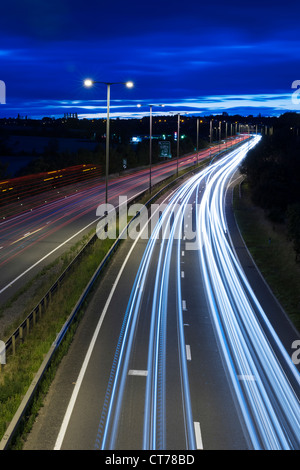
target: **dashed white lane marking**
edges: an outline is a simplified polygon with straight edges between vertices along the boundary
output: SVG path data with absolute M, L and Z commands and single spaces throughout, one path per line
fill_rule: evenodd
M 188 361 L 191 361 L 191 350 L 190 345 L 186 345 L 186 356 Z
M 128 371 L 128 375 L 141 376 L 146 376 L 148 375 L 148 371 L 146 370 L 139 370 L 131 369 Z
M 237 376 L 238 380 L 249 381 L 254 381 L 256 380 L 254 375 L 249 375 L 243 374 L 245 375 L 239 375 Z
M 182 300 L 182 308 L 185 312 L 187 310 L 186 303 L 186 301 L 184 300 Z
M 197 450 L 203 450 L 203 444 L 202 437 L 201 433 L 200 424 L 199 422 L 194 422 L 195 437 L 196 441 L 196 446 Z

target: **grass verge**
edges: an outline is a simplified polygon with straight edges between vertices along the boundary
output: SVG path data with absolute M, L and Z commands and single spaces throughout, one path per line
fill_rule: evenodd
M 26 337 L 25 341 L 18 345 L 16 354 L 8 357 L 7 363 L 0 373 L 0 437 L 2 438 L 22 399 L 52 344 L 78 300 L 93 274 L 115 240 L 97 240 L 93 245 L 87 249 L 83 259 L 74 267 L 48 306 L 46 311 Z M 36 413 L 37 407 L 49 383 L 49 370 L 41 388 L 41 392 L 35 401 L 31 419 L 26 418 L 26 430 Z M 56 360 L 50 369 L 50 376 L 52 376 Z M 59 357 L 66 349 L 65 344 Z M 19 439 L 17 449 L 21 445 Z
M 280 224 L 275 224 L 266 218 L 263 210 L 253 205 L 250 196 L 249 188 L 246 182 L 242 182 L 240 193 L 238 185 L 235 187 L 233 200 L 235 216 L 245 242 L 254 260 L 271 289 L 297 329 L 300 331 L 300 266 L 295 259 L 295 254 L 292 243 L 288 239 L 287 232 L 285 226 Z

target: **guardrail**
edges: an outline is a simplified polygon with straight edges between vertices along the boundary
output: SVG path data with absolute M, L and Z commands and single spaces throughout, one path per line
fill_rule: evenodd
M 5 348 L 7 357 L 10 353 L 15 354 L 18 342 L 23 342 L 30 330 L 42 316 L 52 298 L 53 294 L 58 290 L 63 280 L 81 258 L 85 251 L 98 239 L 96 232 L 66 268 L 34 308 L 6 341 Z M 133 204 L 142 196 L 147 193 L 148 188 L 137 195 L 133 196 L 129 201 L 129 204 Z M 153 190 L 162 183 L 160 182 L 152 186 Z M 195 171 L 195 167 L 187 173 L 185 174 Z M 224 150 L 220 155 L 216 154 L 214 158 L 223 154 Z M 152 202 L 152 197 L 149 201 Z M 174 184 L 172 181 L 170 185 Z
M 54 356 L 79 312 L 83 304 L 100 274 L 122 240 L 122 235 L 139 215 L 138 212 L 129 222 L 118 237 L 94 273 L 68 318 L 52 345 L 27 391 L 19 407 L 0 442 L 0 450 L 7 450 L 12 440 L 16 433 L 20 423 L 32 401 L 45 374 L 49 367 Z M 15 347 L 16 339 L 24 336 L 24 331 L 29 329 L 29 323 L 37 320 L 36 313 L 40 313 L 40 309 L 47 303 L 65 276 L 80 258 L 87 247 L 96 240 L 97 235 L 95 234 L 83 248 L 45 295 L 41 301 L 16 330 L 6 343 L 10 347 Z M 160 195 L 188 175 L 202 169 L 201 165 L 200 167 L 194 167 L 183 175 L 178 177 L 166 185 L 154 195 L 146 202 L 145 206 L 150 206 L 155 199 L 159 198 Z M 148 188 L 132 198 L 131 202 L 132 204 L 148 192 Z M 161 182 L 153 186 L 154 188 L 161 184 Z M 228 150 L 227 150 L 218 155 L 220 156 Z

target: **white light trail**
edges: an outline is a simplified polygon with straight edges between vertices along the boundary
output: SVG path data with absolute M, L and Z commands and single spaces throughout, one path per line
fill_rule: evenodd
M 211 313 L 218 334 L 218 338 L 251 440 L 254 449 L 290 449 L 299 448 L 300 438 L 300 413 L 299 400 L 295 392 L 299 393 L 299 374 L 263 311 L 242 270 L 228 242 L 226 221 L 224 214 L 224 197 L 227 183 L 245 154 L 245 145 L 244 149 L 232 154 L 232 158 L 220 161 L 207 183 L 207 187 L 199 205 L 198 220 L 198 229 L 200 252 L 199 258 Z M 294 391 L 286 375 L 288 370 L 298 388 Z M 275 350 L 280 352 L 281 358 L 285 363 L 284 371 Z M 244 380 L 241 385 L 239 377 L 254 377 L 256 380 Z M 252 145 L 256 143 L 258 138 L 254 138 Z

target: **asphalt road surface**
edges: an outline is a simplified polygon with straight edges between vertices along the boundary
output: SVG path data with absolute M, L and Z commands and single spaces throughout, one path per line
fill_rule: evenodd
M 255 277 L 257 296 L 245 275 L 242 264 L 253 262 L 238 257 L 236 247 L 243 246 L 233 219 L 229 220 L 228 197 L 231 179 L 249 147 L 257 142 L 256 136 L 252 141 L 192 177 L 152 208 L 150 214 L 143 214 L 135 222 L 100 282 L 86 311 L 69 353 L 63 361 L 32 432 L 28 438 L 25 449 L 109 449 L 180 450 L 205 449 L 299 449 L 299 372 L 291 359 L 289 346 L 296 333 L 278 306 L 277 318 L 272 317 L 275 300 L 261 277 Z M 265 311 L 260 305 L 263 298 Z M 278 326 L 284 330 L 278 334 Z
M 46 204 L 40 195 L 41 205 L 29 211 L 7 218 L 0 223 L 0 306 L 6 301 L 45 266 L 71 247 L 86 234 L 90 232 L 96 225 L 99 219 L 96 215 L 96 210 L 99 205 L 105 202 L 105 183 L 102 178 L 101 181 L 93 180 L 84 189 L 75 191 L 68 196 Z M 117 206 L 119 197 L 126 195 L 128 199 L 137 195 L 149 187 L 149 169 L 145 169 L 120 177 L 113 177 L 109 178 L 108 202 Z M 152 185 L 177 172 L 177 160 L 173 159 L 167 162 L 152 167 Z M 195 154 L 178 159 L 178 170 L 194 165 L 197 160 L 197 155 Z M 207 149 L 199 153 L 198 160 L 209 158 L 211 152 Z M 219 151 L 219 147 L 212 147 L 211 155 Z M 241 136 L 233 141 L 238 142 L 247 136 Z M 222 144 L 220 148 L 225 148 L 226 144 Z

